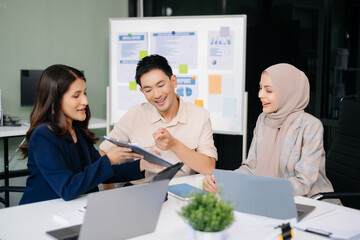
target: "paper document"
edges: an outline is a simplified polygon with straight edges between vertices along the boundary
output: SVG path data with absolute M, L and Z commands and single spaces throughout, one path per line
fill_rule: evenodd
M 236 211 L 234 211 L 235 222 L 226 230 L 225 230 L 223 239 L 230 240 L 246 239 L 257 240 L 278 240 L 281 232 L 279 228 L 275 228 L 282 224 L 289 223 L 292 227 L 296 222 L 296 218 L 285 219 L 283 220 L 265 217 L 249 214 L 243 213 Z M 239 236 L 239 232 L 241 232 L 241 239 Z M 296 234 L 295 237 L 296 240 Z
M 351 211 L 346 209 L 337 209 L 313 218 L 308 220 L 304 220 L 296 224 L 296 228 L 305 231 L 310 232 L 321 235 L 326 236 L 326 235 L 333 239 L 360 239 L 360 212 Z
M 108 141 L 109 141 L 114 144 L 121 147 L 131 148 L 133 152 L 143 155 L 145 160 L 151 163 L 159 165 L 166 167 L 172 166 L 173 164 L 167 161 L 161 157 L 137 145 L 137 144 L 119 141 L 105 136 L 103 136 L 101 137 Z
M 74 225 L 81 224 L 83 221 L 85 215 L 86 209 L 86 207 L 83 207 L 83 208 L 70 211 L 57 213 L 53 215 L 53 220 L 63 225 Z

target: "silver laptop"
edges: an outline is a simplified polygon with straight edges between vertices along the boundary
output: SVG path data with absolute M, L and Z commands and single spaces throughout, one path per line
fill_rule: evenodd
M 222 198 L 235 204 L 235 209 L 240 212 L 241 212 L 281 219 L 285 219 L 296 218 L 300 220 L 316 207 L 312 206 L 306 205 L 299 205 L 301 216 L 298 217 L 298 213 L 293 194 L 290 181 L 285 179 L 266 177 L 235 172 L 215 169 L 213 172 L 219 189 L 222 189 L 220 193 Z
M 160 180 L 160 181 L 110 190 L 89 194 L 84 220 L 82 225 L 78 225 L 70 227 L 54 230 L 46 233 L 56 239 L 67 240 L 73 239 L 88 240 L 100 240 L 125 239 L 153 232 L 155 230 L 167 190 L 169 180 Z

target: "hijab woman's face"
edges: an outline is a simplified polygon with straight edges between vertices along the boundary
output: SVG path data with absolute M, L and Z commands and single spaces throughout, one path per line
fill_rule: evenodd
M 277 95 L 276 95 L 274 87 L 269 75 L 265 72 L 261 75 L 261 80 L 259 84 L 259 88 L 258 97 L 259 97 L 263 107 L 263 112 L 267 113 L 268 114 L 272 113 L 276 111 L 278 106 L 278 102 Z
M 84 80 L 78 78 L 71 84 L 68 90 L 63 96 L 61 102 L 61 109 L 67 117 L 68 121 L 72 122 L 72 120 L 83 121 L 86 119 L 86 107 L 88 104 L 86 92 L 86 85 Z

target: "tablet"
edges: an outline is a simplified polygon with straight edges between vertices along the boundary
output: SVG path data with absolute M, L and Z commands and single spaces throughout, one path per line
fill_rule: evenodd
M 132 149 L 133 152 L 143 155 L 145 160 L 151 163 L 159 165 L 166 167 L 172 166 L 173 164 L 167 161 L 160 156 L 157 155 L 143 148 L 136 144 L 132 143 L 125 142 L 113 139 L 106 136 L 102 136 L 102 138 L 118 146 Z
M 182 171 L 181 168 L 184 164 L 183 162 L 179 162 L 171 166 L 166 168 L 157 174 L 152 178 L 151 182 L 156 181 L 167 179 L 170 181 L 176 174 L 178 171 Z
M 188 200 L 192 199 L 194 195 L 198 194 L 205 193 L 205 191 L 185 183 L 181 184 L 177 184 L 168 186 L 168 190 L 169 194 L 179 199 L 184 200 Z

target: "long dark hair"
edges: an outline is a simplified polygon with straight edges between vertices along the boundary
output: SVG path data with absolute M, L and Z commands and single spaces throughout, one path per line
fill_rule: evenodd
M 25 159 L 28 155 L 28 148 L 31 135 L 35 128 L 41 124 L 47 122 L 52 123 L 48 127 L 53 133 L 59 137 L 66 137 L 68 133 L 68 123 L 65 115 L 61 109 L 61 101 L 63 96 L 68 90 L 71 84 L 77 79 L 81 79 L 86 82 L 84 74 L 76 69 L 65 65 L 61 65 L 53 65 L 44 70 L 38 85 L 36 95 L 34 106 L 30 115 L 30 127 L 26 134 L 26 142 L 19 147 L 20 150 L 23 154 Z M 86 119 L 83 121 L 73 121 L 73 125 L 78 126 L 83 136 L 89 144 L 93 144 L 97 142 L 99 138 L 96 138 L 94 133 L 89 130 L 88 126 L 91 115 L 89 104 L 86 107 Z

